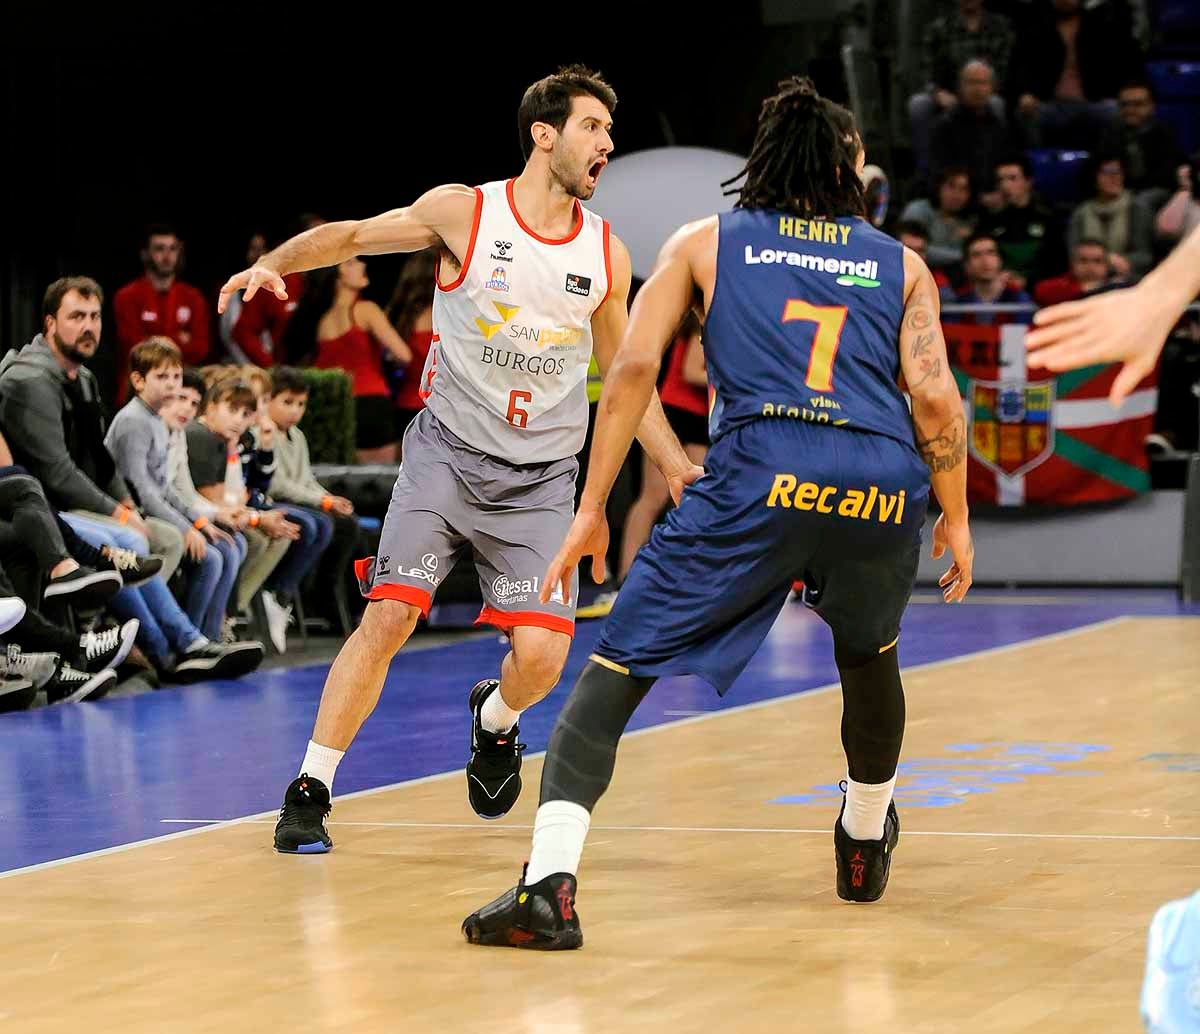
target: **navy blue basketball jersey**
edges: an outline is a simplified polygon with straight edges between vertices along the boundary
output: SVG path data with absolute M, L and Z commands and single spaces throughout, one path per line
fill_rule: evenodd
M 789 419 L 885 435 L 912 446 L 914 439 L 909 409 L 897 384 L 900 371 L 898 343 L 904 308 L 903 246 L 859 218 L 807 219 L 775 211 L 738 209 L 719 215 L 719 246 L 715 287 L 704 328 L 705 357 L 711 390 L 710 435 L 713 441 L 734 428 L 757 419 Z

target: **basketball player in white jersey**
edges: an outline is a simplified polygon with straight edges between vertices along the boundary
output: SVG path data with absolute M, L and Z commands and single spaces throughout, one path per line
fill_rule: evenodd
M 499 818 L 511 808 L 520 791 L 519 715 L 551 690 L 559 678 L 573 637 L 575 593 L 540 602 L 540 580 L 572 522 L 576 460 L 587 429 L 586 375 L 593 347 L 603 372 L 624 335 L 631 270 L 628 252 L 604 221 L 579 204 L 591 197 L 613 146 L 609 131 L 617 97 L 602 77 L 573 65 L 529 87 L 517 118 L 527 166 L 517 179 L 476 187 L 438 186 L 409 206 L 364 221 L 327 223 L 288 241 L 224 284 L 218 310 L 241 288 L 246 302 L 261 288 L 286 298 L 283 275 L 339 263 L 358 255 L 438 249 L 440 256 L 433 312 L 434 339 L 421 379 L 425 408 L 405 434 L 403 460 L 375 558 L 355 565 L 369 603 L 362 622 L 332 664 L 301 772 L 288 788 L 273 842 L 281 853 L 323 853 L 333 846 L 326 828 L 334 770 L 378 700 L 389 663 L 430 606 L 437 587 L 463 552 L 473 549 L 485 604 L 478 620 L 504 629 L 512 643 L 498 679 L 483 680 L 471 690 L 472 754 L 466 777 L 472 807 L 484 818 Z M 668 479 L 674 498 L 704 472 L 689 461 L 658 405 L 652 406 L 638 433 L 643 446 Z

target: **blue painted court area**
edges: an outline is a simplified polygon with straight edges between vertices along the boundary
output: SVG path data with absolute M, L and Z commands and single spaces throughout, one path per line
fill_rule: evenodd
M 237 682 L 215 682 L 132 697 L 0 716 L 0 774 L 6 792 L 0 796 L 0 872 L 176 832 L 183 826 L 162 824 L 162 819 L 227 819 L 274 810 L 302 757 L 316 712 L 327 665 L 268 671 Z M 394 662 L 380 704 L 339 769 L 336 792 L 343 794 L 461 768 L 467 760 L 469 738 L 468 691 L 477 679 L 497 674 L 505 647 L 495 636 L 401 654 Z M 932 591 L 918 592 L 906 616 L 899 649 L 903 666 L 945 660 L 1127 615 L 1200 614 L 1200 608 L 1185 608 L 1167 591 L 1082 591 L 1002 592 L 978 590 L 973 603 L 953 607 L 940 604 Z M 836 681 L 831 639 L 824 624 L 801 606 L 790 602 L 754 661 L 723 700 L 702 682 L 688 678 L 661 679 L 632 720 L 631 729 L 668 723 L 690 713 L 718 710 L 813 689 Z M 581 623 L 565 676 L 556 691 L 522 720 L 522 737 L 532 752 L 544 750 L 553 721 L 600 631 L 602 621 Z M 464 790 L 463 820 L 469 819 Z

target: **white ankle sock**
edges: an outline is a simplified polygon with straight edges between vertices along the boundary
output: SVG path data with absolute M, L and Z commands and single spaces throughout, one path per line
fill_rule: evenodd
M 333 782 L 337 767 L 344 756 L 345 752 L 326 747 L 309 740 L 305 756 L 299 774 L 305 774 L 324 783 L 329 790 L 332 797 Z
M 526 885 L 531 885 L 550 875 L 561 872 L 576 875 L 584 844 L 590 823 L 590 813 L 580 805 L 557 799 L 541 805 L 536 812 L 532 848 L 525 879 Z
M 507 732 L 518 722 L 521 711 L 511 709 L 503 699 L 499 686 L 489 694 L 482 705 L 480 716 L 482 729 L 492 733 L 500 733 Z
M 875 841 L 883 839 L 886 814 L 897 781 L 894 775 L 891 780 L 880 784 L 858 783 L 848 777 L 845 809 L 841 820 L 844 831 L 854 840 Z

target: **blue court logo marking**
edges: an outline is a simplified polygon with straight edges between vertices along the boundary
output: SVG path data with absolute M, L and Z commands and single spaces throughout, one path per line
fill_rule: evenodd
M 972 743 L 949 745 L 945 749 L 952 757 L 910 759 L 900 763 L 894 798 L 897 805 L 911 807 L 944 807 L 960 804 L 971 794 L 992 792 L 997 786 L 1021 782 L 1032 775 L 1092 776 L 1101 774 L 1097 771 L 1065 768 L 1111 748 L 1103 745 L 1075 743 L 1004 742 L 985 744 Z M 776 804 L 823 805 L 841 802 L 842 794 L 837 783 L 816 785 L 810 792 L 778 797 L 769 802 Z
M 1140 757 L 1139 761 L 1157 763 L 1161 771 L 1174 772 L 1189 772 L 1200 773 L 1200 754 L 1192 753 L 1153 753 Z

